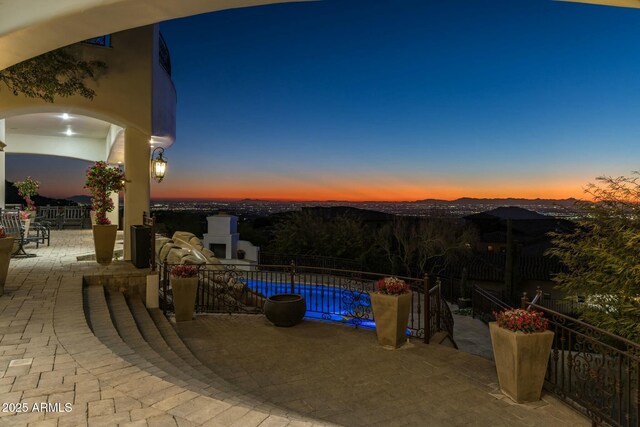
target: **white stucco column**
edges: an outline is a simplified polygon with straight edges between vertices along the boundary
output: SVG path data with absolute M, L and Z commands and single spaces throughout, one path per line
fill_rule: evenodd
M 5 155 L 4 148 L 6 145 L 6 136 L 5 119 L 0 119 L 0 208 L 4 209 L 6 201 L 5 184 L 6 175 L 5 168 Z
M 131 260 L 131 246 L 130 225 L 142 225 L 143 215 L 143 211 L 149 211 L 150 201 L 150 170 L 149 145 L 150 135 L 146 135 L 138 130 L 128 127 L 125 131 L 124 156 L 125 175 L 128 182 L 126 186 L 124 200 L 124 222 L 123 226 L 125 241 L 124 260 Z

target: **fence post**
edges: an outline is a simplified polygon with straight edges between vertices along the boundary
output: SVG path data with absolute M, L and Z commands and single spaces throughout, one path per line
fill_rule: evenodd
M 291 269 L 290 272 L 290 280 L 291 292 L 289 293 L 294 294 L 295 292 L 295 281 L 296 265 L 294 261 L 292 260 L 290 264 Z
M 527 294 L 526 292 L 523 292 L 523 295 L 521 299 L 521 308 L 526 310 L 529 303 L 528 299 Z
M 427 274 L 425 274 L 423 280 L 424 305 L 424 340 L 425 344 L 429 344 L 430 338 L 430 312 L 429 289 L 429 279 Z
M 441 321 L 440 323 L 441 315 L 441 282 L 439 276 L 436 280 L 437 295 L 436 296 L 437 300 L 436 301 L 436 322 L 435 320 L 436 326 L 436 332 L 439 332 L 441 329 Z

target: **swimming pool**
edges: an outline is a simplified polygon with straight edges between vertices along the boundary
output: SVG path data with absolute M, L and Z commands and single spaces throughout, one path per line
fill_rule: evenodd
M 369 329 L 376 329 L 371 306 L 370 298 L 367 292 L 347 289 L 335 286 L 319 285 L 314 285 L 294 283 L 294 293 L 304 296 L 307 308 L 305 318 L 317 320 L 350 324 Z M 267 297 L 277 294 L 291 293 L 291 285 L 287 283 L 276 283 L 250 279 L 246 279 L 245 284 L 252 290 L 258 292 Z

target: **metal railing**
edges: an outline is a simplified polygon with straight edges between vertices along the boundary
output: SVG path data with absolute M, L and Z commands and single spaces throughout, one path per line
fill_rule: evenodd
M 293 262 L 297 265 L 309 267 L 314 267 L 338 270 L 348 270 L 361 271 L 363 267 L 362 263 L 351 259 L 310 255 L 288 254 L 269 252 L 260 252 L 260 263 L 267 265 L 280 265 L 289 264 Z
M 159 61 L 162 66 L 169 76 L 171 76 L 172 72 L 170 53 L 168 47 L 164 38 L 160 32 L 159 37 Z
M 359 271 L 292 265 L 255 265 L 248 269 L 243 265 L 218 265 L 210 264 L 198 266 L 198 286 L 195 313 L 261 313 L 264 301 L 269 296 L 282 293 L 295 293 L 305 296 L 308 318 L 341 323 L 358 327 L 375 328 L 369 293 L 375 291 L 375 282 L 386 275 Z M 423 339 L 426 343 L 437 331 L 445 331 L 453 338 L 453 318 L 448 306 L 441 296 L 440 283 L 429 289 L 429 278 L 418 279 L 400 276 L 410 286 L 412 295 L 412 308 L 407 328 L 411 335 Z M 173 265 L 165 263 L 159 263 L 159 281 L 161 306 L 165 313 L 173 310 L 169 273 Z
M 88 39 L 82 41 L 82 43 L 100 46 L 107 47 L 111 47 L 111 35 L 105 35 L 97 37 Z
M 523 302 L 535 310 L 542 311 L 550 324 L 549 328 L 555 335 L 545 380 L 545 388 L 580 409 L 585 408 L 585 413 L 597 424 L 605 423 L 616 426 L 637 426 L 640 419 L 638 411 L 640 406 L 640 345 L 596 327 L 543 306 L 528 301 L 525 296 Z
M 640 345 L 576 319 L 529 300 L 525 293 L 521 301 L 521 307 L 542 311 L 549 322 L 549 329 L 555 333 L 545 379 L 544 388 L 589 417 L 594 425 L 637 426 L 639 422 L 640 392 Z M 494 295 L 476 286 L 473 295 L 473 315 L 487 322 L 493 318 L 492 312 L 512 307 Z

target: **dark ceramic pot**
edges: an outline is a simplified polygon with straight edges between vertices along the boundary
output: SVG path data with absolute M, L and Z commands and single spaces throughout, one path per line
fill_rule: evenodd
M 306 312 L 306 304 L 303 296 L 295 294 L 278 294 L 267 298 L 263 308 L 267 319 L 277 326 L 282 327 L 290 327 L 300 323 Z

